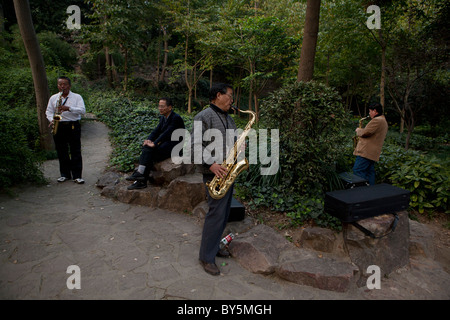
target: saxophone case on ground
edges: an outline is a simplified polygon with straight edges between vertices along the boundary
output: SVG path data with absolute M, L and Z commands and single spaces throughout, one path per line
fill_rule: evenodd
M 399 212 L 407 209 L 409 205 L 410 191 L 387 184 L 378 184 L 370 186 L 363 186 L 351 189 L 333 191 L 326 193 L 324 207 L 324 211 L 335 217 L 339 218 L 343 222 L 349 223 L 368 218 L 384 214 Z

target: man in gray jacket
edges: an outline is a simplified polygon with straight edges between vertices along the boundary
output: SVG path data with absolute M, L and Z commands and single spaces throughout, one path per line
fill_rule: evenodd
M 194 119 L 194 128 L 201 123 L 202 130 L 193 130 L 191 138 L 192 156 L 198 159 L 201 151 L 201 170 L 203 174 L 203 182 L 205 183 L 212 180 L 216 176 L 221 178 L 226 175 L 227 169 L 220 165 L 226 158 L 228 149 L 232 148 L 234 144 L 234 136 L 226 133 L 232 131 L 236 131 L 236 126 L 233 120 L 228 113 L 233 102 L 233 90 L 230 85 L 218 83 L 212 86 L 210 90 L 210 106 L 196 115 Z M 200 262 L 206 272 L 213 275 L 219 275 L 220 271 L 215 262 L 215 257 L 220 256 L 224 257 L 229 256 L 229 252 L 220 248 L 220 241 L 229 216 L 233 190 L 232 186 L 223 198 L 217 200 L 212 198 L 207 191 L 209 210 L 205 217 L 199 256 Z

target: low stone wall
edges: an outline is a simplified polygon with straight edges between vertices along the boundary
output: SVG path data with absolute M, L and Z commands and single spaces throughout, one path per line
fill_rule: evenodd
M 125 176 L 115 172 L 107 172 L 97 181 L 97 186 L 102 189 L 101 195 L 113 198 L 125 203 L 132 204 L 143 205 L 151 207 L 156 207 L 182 213 L 192 212 L 197 205 L 206 199 L 205 189 L 201 173 L 195 173 L 195 165 L 175 164 L 170 158 L 154 165 L 156 170 L 152 172 L 152 177 L 149 185 L 145 189 L 129 190 L 127 188 L 131 183 L 125 180 Z
M 362 286 L 366 284 L 368 266 L 375 265 L 379 267 L 383 275 L 387 275 L 400 268 L 407 267 L 411 256 L 429 256 L 433 255 L 429 231 L 413 223 L 411 229 L 407 212 L 400 212 L 398 225 L 395 231 L 379 239 L 372 239 L 350 224 L 344 225 L 343 232 L 338 233 L 328 229 L 314 227 L 298 229 L 292 236 L 292 241 L 288 241 L 285 237 L 275 230 L 265 225 L 258 225 L 248 216 L 243 221 L 228 223 L 225 233 L 233 232 L 237 235 L 229 248 L 232 255 L 242 266 L 255 273 L 264 274 L 275 274 L 281 278 L 301 285 L 305 285 L 327 290 L 342 292 L 348 291 L 352 286 Z M 138 190 L 126 190 L 130 184 L 123 175 L 112 172 L 105 173 L 96 184 L 102 189 L 102 195 L 114 198 L 122 202 L 161 208 L 181 213 L 191 213 L 202 222 L 207 210 L 205 189 L 201 174 L 196 173 L 193 165 L 176 165 L 169 159 L 155 165 L 152 183 L 147 188 Z M 377 236 L 385 235 L 392 223 L 393 215 L 381 215 L 358 222 Z

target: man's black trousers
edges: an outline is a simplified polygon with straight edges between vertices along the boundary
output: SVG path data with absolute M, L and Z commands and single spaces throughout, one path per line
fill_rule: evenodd
M 61 176 L 70 179 L 82 178 L 82 166 L 81 143 L 81 126 L 80 121 L 60 121 L 57 133 L 54 137 L 55 146 L 59 161 Z

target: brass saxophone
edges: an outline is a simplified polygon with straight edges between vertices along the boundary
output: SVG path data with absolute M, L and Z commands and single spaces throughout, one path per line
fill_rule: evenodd
M 223 198 L 239 174 L 244 170 L 248 169 L 249 165 L 248 161 L 245 157 L 242 161 L 237 161 L 241 148 L 245 142 L 245 138 L 249 133 L 252 126 L 255 122 L 256 118 L 256 113 L 252 111 L 248 110 L 246 111 L 237 109 L 236 107 L 232 106 L 233 109 L 245 113 L 249 113 L 251 117 L 244 130 L 238 139 L 235 143 L 233 148 L 229 152 L 225 161 L 221 165 L 228 170 L 226 175 L 222 178 L 215 176 L 211 182 L 206 183 L 210 196 L 214 199 L 219 199 Z
M 60 94 L 55 111 L 53 118 L 53 126 L 52 131 L 53 135 L 56 135 L 57 133 L 59 122 L 62 118 L 61 114 L 60 109 L 62 102 L 62 93 L 64 92 L 60 92 Z
M 357 145 L 359 140 L 359 136 L 355 133 L 355 136 L 353 138 L 353 149 L 355 149 Z M 362 125 L 363 121 L 370 117 L 370 115 L 360 119 L 359 122 L 359 128 L 362 128 Z

